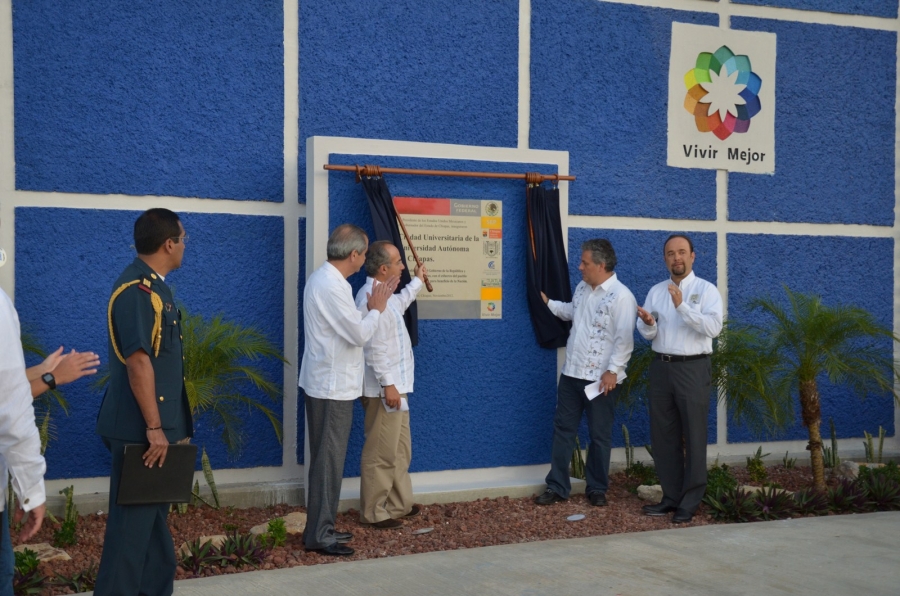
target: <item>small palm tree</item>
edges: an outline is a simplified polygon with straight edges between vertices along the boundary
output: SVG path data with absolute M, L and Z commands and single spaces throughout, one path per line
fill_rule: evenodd
M 243 412 L 254 409 L 266 416 L 271 424 L 278 440 L 282 442 L 282 424 L 273 410 L 255 398 L 244 394 L 241 389 L 249 384 L 261 391 L 276 404 L 282 397 L 281 388 L 267 378 L 254 362 L 270 358 L 287 363 L 275 346 L 257 329 L 225 320 L 221 314 L 207 321 L 202 315 L 189 315 L 184 311 L 182 325 L 185 387 L 194 422 L 206 417 L 214 427 L 221 429 L 221 439 L 232 457 L 238 457 L 242 450 L 244 435 L 242 430 Z M 98 379 L 96 386 L 101 389 L 110 380 L 107 372 Z
M 815 488 L 825 489 L 821 430 L 821 410 L 818 381 L 824 374 L 833 384 L 844 385 L 862 399 L 871 394 L 884 395 L 889 393 L 900 401 L 895 383 L 900 377 L 900 371 L 893 357 L 893 343 L 900 340 L 890 329 L 878 323 L 870 312 L 855 306 L 825 306 L 818 296 L 796 293 L 785 287 L 791 307 L 787 310 L 770 298 L 759 298 L 751 301 L 750 308 L 766 315 L 767 323 L 757 327 L 772 355 L 777 356 L 766 391 L 772 392 L 772 399 L 781 402 L 792 399 L 793 394 L 798 394 L 802 423 L 808 429 L 810 457 Z M 890 347 L 885 347 L 885 340 L 890 340 Z
M 240 391 L 240 385 L 249 382 L 274 402 L 278 402 L 282 396 L 281 388 L 270 380 L 252 363 L 269 357 L 286 364 L 282 355 L 270 341 L 257 329 L 226 320 L 220 314 L 208 321 L 200 315 L 185 315 L 182 322 L 186 390 L 192 413 L 197 418 L 208 416 L 214 426 L 222 428 L 221 439 L 233 456 L 239 455 L 243 444 L 242 421 L 241 412 L 253 408 L 265 415 L 270 422 L 278 440 L 282 442 L 282 425 L 275 412 L 262 403 Z
M 756 329 L 730 321 L 725 321 L 721 332 L 714 342 L 714 350 L 711 358 L 712 370 L 712 385 L 716 390 L 719 400 L 727 400 L 732 417 L 736 422 L 745 424 L 757 433 L 773 433 L 785 427 L 792 419 L 791 401 L 783 399 L 771 390 L 771 379 L 769 373 L 776 364 L 777 358 L 767 347 L 763 338 Z M 649 381 L 649 368 L 654 356 L 649 343 L 639 338 L 636 344 L 627 368 L 628 375 L 623 383 L 619 401 L 621 406 L 632 409 L 639 403 L 644 402 Z
M 68 416 L 68 403 L 60 390 L 54 389 L 45 392 L 34 400 L 35 416 L 41 441 L 41 454 L 45 452 L 51 438 L 55 438 L 55 426 L 51 421 L 51 415 L 54 410 L 58 409 Z M 30 354 L 43 359 L 47 358 L 47 353 L 33 334 L 23 330 L 21 334 L 21 341 L 24 354 Z

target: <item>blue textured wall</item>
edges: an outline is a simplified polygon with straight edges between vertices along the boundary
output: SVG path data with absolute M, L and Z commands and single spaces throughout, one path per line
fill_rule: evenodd
M 639 7 L 585 0 L 533 0 L 531 38 L 531 102 L 530 147 L 570 151 L 570 172 L 578 176 L 578 183 L 570 185 L 570 214 L 715 219 L 715 171 L 672 168 L 666 165 L 667 89 L 672 21 L 717 25 L 717 15 Z
M 317 135 L 344 136 L 494 146 L 515 146 L 517 140 L 518 0 L 462 0 L 451 2 L 435 0 L 402 0 L 373 3 L 350 0 L 313 0 L 300 2 L 300 142 L 299 146 L 300 198 L 304 200 L 306 138 Z
M 147 4 L 121 0 L 13 0 L 16 183 L 18 189 L 106 194 L 159 195 L 283 201 L 283 3 L 275 0 L 188 0 Z
M 410 399 L 413 451 L 411 471 L 422 471 L 524 465 L 548 462 L 555 397 L 556 375 L 556 351 L 541 349 L 535 340 L 522 287 L 525 282 L 524 259 L 525 240 L 524 181 L 507 180 L 461 179 L 414 176 L 391 176 L 386 178 L 393 196 L 503 200 L 503 318 L 499 320 L 419 320 L 419 345 L 415 349 L 416 368 L 415 391 Z M 331 228 L 343 222 L 356 223 L 373 234 L 367 202 L 363 190 L 349 173 L 330 173 L 329 183 Z M 480 171 L 556 171 L 551 165 L 333 155 L 332 163 L 379 163 L 386 166 L 438 169 L 470 169 Z M 359 459 L 364 440 L 362 407 L 357 405 L 344 476 L 359 476 Z M 364 272 L 349 278 L 355 293 L 364 281 Z M 498 350 L 496 346 L 510 346 L 508 350 Z
M 898 4 L 896 0 L 730 0 L 736 4 L 744 4 L 762 6 L 771 6 L 807 10 L 821 11 L 837 13 L 865 15 L 883 17 L 897 17 L 898 11 Z
M 848 238 L 813 236 L 782 236 L 729 234 L 729 317 L 761 323 L 765 320 L 757 313 L 747 313 L 747 301 L 760 296 L 771 296 L 787 306 L 784 284 L 794 291 L 820 295 L 826 304 L 851 304 L 871 310 L 881 324 L 893 326 L 893 240 L 884 238 Z M 880 424 L 893 436 L 894 406 L 891 397 L 870 397 L 863 403 L 844 387 L 834 387 L 824 378 L 818 381 L 822 403 L 822 419 L 827 426 L 829 418 L 834 418 L 838 437 L 861 437 L 864 430 L 875 433 Z M 745 429 L 739 428 L 729 419 L 728 442 L 743 442 L 761 440 Z M 809 435 L 798 422 L 778 438 L 805 439 Z M 890 349 L 890 342 L 884 342 L 885 349 Z
M 140 212 L 60 209 L 20 208 L 16 210 L 16 306 L 23 324 L 33 332 L 47 348 L 62 346 L 100 353 L 102 363 L 107 364 L 107 306 L 112 286 L 122 269 L 133 260 L 133 224 Z M 189 237 L 182 267 L 166 277 L 178 301 L 190 312 L 211 316 L 221 312 L 229 319 L 259 328 L 280 350 L 283 343 L 283 227 L 281 218 L 183 213 L 182 220 Z M 70 416 L 56 415 L 56 435 L 47 452 L 48 478 L 88 477 L 108 475 L 109 456 L 93 429 L 103 392 L 92 388 L 90 379 L 83 379 L 63 388 L 70 406 Z M 237 461 L 231 462 L 215 431 L 200 417 L 196 422 L 195 444 L 205 446 L 215 468 L 281 465 L 282 451 L 266 418 L 248 411 L 243 425 L 247 435 L 245 451 Z M 270 363 L 264 369 L 271 380 L 281 385 L 283 370 L 280 364 Z M 263 400 L 280 414 L 282 405 Z
M 771 31 L 777 34 L 776 133 L 777 166 L 774 176 L 735 174 L 729 175 L 729 218 L 733 220 L 871 224 L 893 225 L 895 199 L 894 160 L 896 77 L 896 34 L 892 32 L 733 17 L 731 24 L 734 29 Z M 851 107 L 857 99 L 860 108 Z
M 671 233 L 683 233 L 683 230 L 661 231 L 607 230 L 569 228 L 568 253 L 570 273 L 573 289 L 582 278 L 578 266 L 581 256 L 581 243 L 592 238 L 607 238 L 615 249 L 618 263 L 615 269 L 618 279 L 632 291 L 639 305 L 643 305 L 651 287 L 669 277 L 663 257 L 663 248 L 665 241 Z M 650 443 L 648 411 L 644 405 L 630 411 L 619 407 L 613 429 L 613 447 L 624 446 L 621 428 L 623 423 L 628 427 L 632 446 L 640 446 Z M 695 275 L 717 284 L 716 233 L 690 233 L 696 255 L 694 269 Z M 716 406 L 712 393 L 708 426 L 708 442 L 716 443 Z M 583 421 L 581 431 L 583 440 L 587 437 L 586 425 Z M 640 342 L 648 343 L 635 332 L 635 346 Z M 649 459 L 645 452 L 638 452 L 636 459 Z

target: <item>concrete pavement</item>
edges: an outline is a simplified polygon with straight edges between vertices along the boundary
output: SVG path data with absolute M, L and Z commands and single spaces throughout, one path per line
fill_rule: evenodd
M 499 595 L 743 596 L 815 595 L 820 596 L 900 596 L 900 511 L 744 524 L 730 524 L 448 551 L 239 574 L 176 582 L 175 596 L 223 596 L 257 594 L 364 596 Z

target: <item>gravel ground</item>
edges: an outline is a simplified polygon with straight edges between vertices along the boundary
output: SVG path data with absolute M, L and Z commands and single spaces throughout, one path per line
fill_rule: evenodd
M 648 517 L 641 514 L 642 501 L 634 494 L 635 483 L 622 473 L 612 475 L 607 507 L 592 507 L 583 495 L 575 495 L 567 501 L 548 506 L 536 506 L 530 498 L 513 499 L 505 497 L 467 502 L 423 506 L 420 515 L 407 519 L 403 527 L 393 530 L 380 530 L 358 524 L 358 512 L 353 510 L 338 515 L 337 530 L 353 532 L 354 538 L 349 545 L 357 552 L 351 557 L 336 558 L 305 551 L 299 535 L 289 536 L 286 546 L 270 549 L 260 569 L 269 569 L 375 558 L 464 548 L 665 529 L 673 526 L 667 517 Z M 266 508 L 232 509 L 190 508 L 187 514 L 170 514 L 169 523 L 176 549 L 183 542 L 205 535 L 226 534 L 232 531 L 247 532 L 253 526 L 304 508 L 281 505 Z M 66 549 L 73 560 L 42 563 L 41 572 L 52 578 L 57 573 L 70 576 L 100 562 L 106 515 L 89 514 L 80 518 L 77 529 L 77 544 Z M 809 467 L 787 469 L 778 465 L 768 469 L 769 480 L 790 491 L 811 485 L 812 477 Z M 202 570 L 201 576 L 253 571 L 254 567 L 213 567 Z M 55 528 L 49 521 L 31 543 L 50 542 Z M 689 526 L 714 524 L 702 507 Z M 740 484 L 750 484 L 745 468 L 731 468 Z M 65 587 L 45 588 L 44 595 L 73 593 Z M 179 567 L 176 579 L 185 579 L 194 576 Z M 572 514 L 584 514 L 584 519 L 577 521 L 566 520 Z M 413 532 L 426 528 L 434 528 L 430 533 L 418 534 Z

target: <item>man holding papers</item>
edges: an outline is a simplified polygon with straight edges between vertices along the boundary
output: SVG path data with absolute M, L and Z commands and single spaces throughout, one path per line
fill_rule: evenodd
M 411 443 L 407 394 L 413 391 L 414 363 L 411 341 L 403 318 L 404 313 L 415 300 L 423 285 L 426 268 L 422 265 L 416 268 L 415 276 L 404 289 L 390 297 L 373 336 L 363 347 L 366 365 L 362 400 L 365 411 L 365 443 L 361 458 L 360 521 L 382 530 L 403 526 L 399 518 L 415 516 L 420 509 L 414 504 L 411 482 L 408 471 L 411 458 Z M 372 292 L 373 284 L 399 277 L 405 267 L 398 249 L 389 241 L 377 241 L 370 245 L 365 264 L 367 280 L 356 296 L 356 305 L 363 314 L 367 313 L 367 295 Z
M 619 281 L 614 271 L 617 261 L 614 249 L 607 239 L 592 239 L 583 243 L 580 270 L 584 278 L 576 287 L 571 304 L 548 299 L 542 292 L 542 297 L 553 314 L 564 320 L 570 320 L 573 324 L 566 347 L 566 360 L 559 380 L 551 457 L 551 469 L 546 478 L 547 490 L 534 499 L 538 505 L 547 505 L 567 499 L 570 493 L 569 466 L 582 413 L 586 411 L 590 440 L 586 469 L 586 495 L 593 506 L 605 506 L 610 458 L 612 427 L 618 386 L 626 377 L 625 370 L 633 349 L 634 314 L 637 304 L 633 294 Z M 593 392 L 588 386 L 593 384 L 598 386 Z

